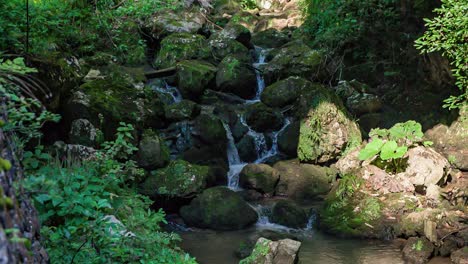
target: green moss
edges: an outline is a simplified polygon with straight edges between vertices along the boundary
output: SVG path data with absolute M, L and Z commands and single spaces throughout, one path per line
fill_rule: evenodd
M 156 66 L 161 68 L 165 68 L 175 66 L 176 63 L 183 60 L 198 59 L 204 59 L 209 58 L 211 54 L 210 49 L 206 42 L 206 40 L 203 36 L 186 33 L 175 33 L 165 38 L 161 43 L 161 48 L 155 62 Z
M 248 264 L 263 263 L 262 259 L 268 254 L 269 250 L 269 241 L 265 240 L 258 243 L 256 243 L 254 247 L 250 256 L 240 261 L 239 264 Z
M 189 61 L 182 61 L 177 64 L 177 73 L 176 75 L 178 86 L 184 96 L 184 97 L 197 98 L 202 95 L 207 88 L 210 83 L 214 78 L 217 70 L 216 67 L 209 63 L 203 61 L 191 60 Z

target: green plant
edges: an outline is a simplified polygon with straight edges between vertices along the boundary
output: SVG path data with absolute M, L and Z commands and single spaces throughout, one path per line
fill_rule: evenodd
M 468 101 L 468 45 L 467 41 L 468 37 L 468 1 L 446 0 L 442 0 L 442 6 L 433 10 L 438 15 L 431 19 L 424 19 L 427 29 L 423 36 L 416 40 L 415 45 L 422 53 L 442 52 L 442 55 L 449 59 L 453 67 L 452 71 L 456 80 L 456 84 L 461 91 L 461 95 L 455 96 L 453 95 L 446 99 L 444 107 L 451 109 L 457 108 Z
M 412 245 L 412 249 L 418 251 L 422 251 L 424 245 L 423 244 L 422 240 L 418 239 L 420 240 L 416 240 L 418 241 Z
M 404 157 L 408 150 L 408 148 L 420 143 L 427 145 L 432 144 L 428 141 L 424 142 L 422 140 L 423 134 L 421 125 L 415 121 L 411 120 L 404 123 L 398 123 L 389 129 L 373 129 L 369 134 L 371 141 L 359 152 L 359 160 L 373 160 L 376 165 L 394 173 L 403 171 L 405 167 L 405 161 Z
M 264 257 L 268 254 L 269 250 L 269 245 L 268 241 L 262 241 L 261 243 L 257 243 L 253 249 L 251 255 L 248 257 L 240 261 L 239 264 L 250 264 L 259 263 L 263 257 Z

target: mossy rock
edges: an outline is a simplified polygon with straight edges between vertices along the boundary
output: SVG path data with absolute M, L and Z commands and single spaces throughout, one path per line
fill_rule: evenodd
M 201 114 L 195 121 L 195 127 L 199 137 L 201 138 L 203 142 L 209 144 L 213 144 L 226 145 L 227 139 L 226 131 L 221 120 L 213 115 L 205 114 Z
M 297 201 L 312 200 L 317 198 L 317 196 L 326 194 L 330 191 L 331 187 L 335 180 L 337 172 L 331 168 L 308 164 L 302 164 L 295 160 L 290 160 L 286 161 L 279 161 L 272 167 L 279 172 L 280 180 L 276 187 L 275 194 L 281 196 L 285 196 Z
M 278 48 L 284 45 L 290 41 L 290 38 L 285 34 L 273 28 L 271 28 L 266 30 L 255 33 L 252 37 L 252 43 L 257 46 L 264 48 Z
M 206 21 L 204 14 L 195 9 L 190 9 L 180 8 L 177 10 L 172 10 L 166 9 L 156 12 L 150 17 L 146 19 L 140 21 L 140 27 L 150 34 L 154 39 L 160 39 L 163 37 L 173 33 L 188 33 L 195 34 L 201 30 Z
M 138 165 L 148 170 L 152 170 L 166 166 L 169 162 L 170 157 L 168 148 L 164 141 L 159 137 L 157 133 L 149 129 L 145 130 L 139 143 L 137 155 L 138 159 Z
M 150 198 L 155 199 L 160 196 L 166 197 L 187 198 L 192 197 L 201 192 L 212 183 L 214 179 L 209 167 L 196 165 L 190 163 L 182 160 L 175 160 L 170 162 L 167 167 L 153 171 L 149 177 L 140 185 L 140 192 L 145 195 L 149 196 Z
M 268 84 L 274 83 L 276 81 L 292 76 L 299 76 L 313 80 L 322 79 L 321 70 L 323 55 L 318 51 L 310 48 L 300 41 L 294 41 L 283 46 L 273 59 L 263 68 L 263 72 L 265 80 Z
M 274 223 L 293 228 L 302 228 L 306 227 L 308 220 L 307 215 L 303 209 L 293 202 L 288 200 L 281 200 L 276 203 L 273 208 L 272 212 L 271 221 Z
M 255 143 L 255 138 L 248 134 L 246 134 L 236 143 L 236 147 L 238 151 L 240 159 L 245 162 L 253 162 L 258 158 Z
M 256 103 L 249 106 L 246 113 L 246 120 L 248 125 L 253 129 L 258 132 L 263 132 L 279 130 L 283 125 L 284 121 L 282 115 L 278 112 L 262 103 Z
M 248 54 L 248 49 L 243 45 L 239 42 L 234 39 L 224 36 L 219 33 L 216 33 L 209 37 L 208 43 L 212 51 L 212 57 L 215 62 L 219 62 L 223 60 L 227 55 L 244 55 Z
M 86 146 L 93 147 L 96 145 L 97 136 L 97 132 L 94 126 L 86 119 L 77 119 L 72 122 L 71 127 L 69 134 L 69 139 L 71 144 L 77 144 Z
M 177 71 L 176 75 L 177 85 L 184 98 L 190 98 L 196 100 L 202 95 L 206 89 L 209 89 L 213 82 L 217 71 L 216 67 L 211 64 L 207 62 L 196 60 L 185 60 L 187 61 L 182 61 L 177 64 Z
M 171 105 L 167 105 L 164 107 L 165 113 L 165 117 L 169 120 L 175 122 L 185 120 L 191 120 L 198 116 L 201 110 L 200 106 L 194 102 L 189 100 L 182 100 L 182 101 Z
M 249 164 L 244 167 L 239 175 L 240 187 L 247 189 L 252 189 L 271 196 L 274 194 L 276 185 L 278 184 L 280 174 L 277 170 L 266 164 Z
M 249 49 L 253 49 L 255 47 L 250 43 L 251 37 L 251 33 L 249 29 L 244 26 L 240 24 L 234 23 L 228 23 L 224 28 L 219 34 L 220 34 L 222 38 L 226 38 L 233 39 L 237 41 Z
M 166 68 L 176 66 L 176 63 L 185 60 L 201 59 L 201 60 L 209 58 L 211 54 L 210 48 L 207 44 L 206 39 L 201 35 L 185 33 L 174 33 L 165 38 L 161 42 L 161 48 L 156 59 L 155 64 L 158 68 Z
M 294 76 L 277 82 L 265 88 L 261 96 L 261 101 L 268 106 L 273 107 L 277 107 L 281 108 L 293 103 L 297 100 L 301 93 L 305 91 L 315 89 L 312 87 L 314 84 L 301 77 L 296 77 Z
M 254 97 L 256 93 L 257 85 L 256 75 L 254 71 L 250 67 L 250 61 L 246 56 L 242 55 L 227 55 L 221 62 L 218 66 L 218 71 L 216 75 L 216 84 L 217 90 L 224 92 L 232 93 L 241 97 L 245 99 L 250 99 Z
M 297 157 L 297 149 L 299 141 L 300 122 L 296 121 L 287 126 L 285 129 L 278 134 L 278 148 L 282 153 L 287 155 L 289 158 L 293 158 Z
M 258 218 L 257 213 L 241 198 L 240 194 L 221 186 L 219 187 L 214 187 L 206 190 L 195 198 L 189 205 L 181 208 L 180 213 L 181 216 L 188 225 L 204 228 L 209 228 L 217 230 L 236 230 L 244 228 L 256 222 Z
M 335 161 L 341 156 L 361 144 L 362 138 L 360 130 L 356 122 L 352 119 L 340 100 L 336 95 L 325 88 L 316 87 L 315 91 L 302 95 L 298 103 L 297 107 L 298 115 L 307 114 L 301 117 L 300 133 L 298 147 L 298 156 L 301 162 L 328 163 Z

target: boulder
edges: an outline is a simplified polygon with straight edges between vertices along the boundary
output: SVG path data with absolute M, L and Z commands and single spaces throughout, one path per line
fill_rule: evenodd
M 204 228 L 209 228 L 217 230 L 236 230 L 244 228 L 256 222 L 258 218 L 257 213 L 241 198 L 240 194 L 221 186 L 219 187 L 214 187 L 206 190 L 195 198 L 190 204 L 181 208 L 180 213 L 181 216 L 188 225 Z
M 318 79 L 322 62 L 322 54 L 318 51 L 310 48 L 302 42 L 298 41 L 289 43 L 282 47 L 276 55 L 268 64 L 262 68 L 265 80 L 268 84 L 274 83 L 276 81 L 292 76 L 298 76 L 314 80 Z
M 255 190 L 267 195 L 272 196 L 274 195 L 275 187 L 279 180 L 279 172 L 270 166 L 266 164 L 249 164 L 244 167 L 240 173 L 239 178 L 240 185 L 242 188 Z
M 150 34 L 153 39 L 160 39 L 163 37 L 173 33 L 187 33 L 194 34 L 200 31 L 206 22 L 206 17 L 200 12 L 194 9 L 182 9 L 174 10 L 164 9 L 164 10 L 156 12 L 149 18 L 145 20 L 139 22 L 140 25 L 144 30 Z
M 239 42 L 234 39 L 224 36 L 219 33 L 215 33 L 210 36 L 208 41 L 209 47 L 212 51 L 212 54 L 214 61 L 219 62 L 223 60 L 227 55 L 243 55 L 248 54 L 248 48 L 247 48 Z
M 297 149 L 299 140 L 300 122 L 293 122 L 278 134 L 278 147 L 280 151 L 288 156 L 288 157 L 293 158 L 297 157 Z
M 306 227 L 308 220 L 307 216 L 304 210 L 291 201 L 286 200 L 282 200 L 277 202 L 274 206 L 272 211 L 272 215 L 270 220 L 274 223 L 278 224 L 292 228 L 302 228 Z
M 169 121 L 175 122 L 185 120 L 190 120 L 194 118 L 199 115 L 201 110 L 199 105 L 192 101 L 188 100 L 181 100 L 183 101 L 173 104 L 164 106 L 165 116 Z
M 468 148 L 465 146 L 468 146 L 468 104 L 460 108 L 458 119 L 449 126 L 442 124 L 437 125 L 426 132 L 424 137 L 426 138 L 434 143 L 433 147 L 440 153 L 441 153 L 457 168 L 465 171 L 468 170 Z
M 211 114 L 202 114 L 195 119 L 195 129 L 194 133 L 199 137 L 200 137 L 203 142 L 207 144 L 211 144 L 226 145 L 227 139 L 226 131 L 224 127 L 223 122 L 217 117 Z
M 253 162 L 258 158 L 257 155 L 256 147 L 255 142 L 255 138 L 248 134 L 246 134 L 236 144 L 236 147 L 238 151 L 240 159 L 245 162 Z
M 187 33 L 174 33 L 165 38 L 161 42 L 161 47 L 157 56 L 155 63 L 156 67 L 161 68 L 165 68 L 172 67 L 176 66 L 176 63 L 184 60 L 205 59 L 209 58 L 211 55 L 211 51 L 209 46 L 204 36 L 200 35 L 193 34 Z
M 411 148 L 407 153 L 408 161 L 408 165 L 404 173 L 404 177 L 408 178 L 414 186 L 423 186 L 427 188 L 431 185 L 441 184 L 445 183 L 448 170 L 450 166 L 446 158 L 432 149 L 421 146 L 417 146 L 419 147 Z
M 236 118 L 235 120 L 236 120 L 234 124 L 231 128 L 231 130 L 234 140 L 237 142 L 243 138 L 248 132 L 249 130 L 247 126 L 243 124 L 240 118 Z
M 256 75 L 253 69 L 249 68 L 250 65 L 245 56 L 227 55 L 221 62 L 218 67 L 218 71 L 216 75 L 216 86 L 219 91 L 225 92 L 232 93 L 241 97 L 245 99 L 249 99 L 254 97 L 256 93 L 257 82 Z
M 370 113 L 374 113 L 380 111 L 382 107 L 382 101 L 378 96 L 370 94 L 364 93 L 356 93 L 347 98 L 346 105 L 350 112 L 357 116 L 360 116 L 364 114 Z
M 466 246 L 462 248 L 453 252 L 450 257 L 450 261 L 451 260 L 453 264 L 468 264 L 468 247 Z
M 311 90 L 313 84 L 305 79 L 300 77 L 293 76 L 275 83 L 266 87 L 263 92 L 261 96 L 261 101 L 266 105 L 272 107 L 276 107 L 281 108 L 291 104 L 295 102 L 304 90 Z
M 258 239 L 258 240 L 250 256 L 240 261 L 240 263 L 270 264 L 292 264 L 297 263 L 298 259 L 298 255 L 301 244 L 301 242 L 289 239 L 285 239 L 277 241 L 272 241 L 262 237 Z
M 272 28 L 273 29 L 269 29 L 255 33 L 252 37 L 252 43 L 256 46 L 258 46 L 264 48 L 278 48 L 284 45 L 290 41 L 290 38 L 285 34 L 277 30 Z
M 170 157 L 169 154 L 169 150 L 164 141 L 152 130 L 144 130 L 144 132 L 138 146 L 137 159 L 139 166 L 148 170 L 152 170 L 166 166 L 169 162 Z
M 218 37 L 225 39 L 232 39 L 237 41 L 249 49 L 253 49 L 253 46 L 250 41 L 251 39 L 251 33 L 249 29 L 240 24 L 232 23 L 228 23 L 221 32 L 219 32 L 220 36 Z
M 139 189 L 141 193 L 148 196 L 153 199 L 157 199 L 158 196 L 178 198 L 190 198 L 201 192 L 213 183 L 213 176 L 209 167 L 196 165 L 190 163 L 182 160 L 175 160 L 170 162 L 167 167 L 153 171 L 149 177 L 141 184 Z
M 349 114 L 342 104 L 339 98 L 324 87 L 311 93 L 305 94 L 299 99 L 298 108 L 299 113 L 306 113 L 305 117 L 303 116 L 301 121 L 298 148 L 298 158 L 303 162 L 329 163 L 336 160 L 345 153 L 360 145 L 362 140 L 360 130 L 357 124 L 351 119 Z
M 90 147 L 94 147 L 96 144 L 97 135 L 96 130 L 92 123 L 86 119 L 77 119 L 73 121 L 71 125 L 71 129 L 69 133 L 69 137 L 70 143 L 75 144 L 82 145 Z
M 279 172 L 280 180 L 276 187 L 276 195 L 285 196 L 300 201 L 308 199 L 312 199 L 320 195 L 326 194 L 330 191 L 332 183 L 333 183 L 336 177 L 336 171 L 327 167 L 322 167 L 309 164 L 302 164 L 295 160 L 290 160 L 288 161 L 281 161 L 276 163 L 273 167 L 275 169 Z
M 182 61 L 177 64 L 177 68 L 176 77 L 177 85 L 181 93 L 184 98 L 188 98 L 196 100 L 203 95 L 204 91 L 210 87 L 214 81 L 215 76 L 217 71 L 216 67 L 211 64 L 207 62 L 195 60 L 191 60 L 187 61 Z
M 412 237 L 408 239 L 408 240 L 402 252 L 404 257 L 409 263 L 416 264 L 423 264 L 428 262 L 432 255 L 434 250 L 434 246 L 430 241 L 425 238 L 420 238 Z
M 249 106 L 246 113 L 246 120 L 248 125 L 254 130 L 258 132 L 263 132 L 279 130 L 283 125 L 284 122 L 281 113 L 278 112 L 267 106 L 262 103 L 256 103 Z

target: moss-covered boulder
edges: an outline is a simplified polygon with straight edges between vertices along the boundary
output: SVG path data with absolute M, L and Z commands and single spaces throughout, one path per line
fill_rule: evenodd
M 248 48 L 247 48 L 239 42 L 234 39 L 224 36 L 219 33 L 214 33 L 216 34 L 211 35 L 208 41 L 209 47 L 212 51 L 212 54 L 214 61 L 219 62 L 223 60 L 227 55 L 243 55 L 248 54 Z
M 182 207 L 180 211 L 180 215 L 188 225 L 204 228 L 209 228 L 217 230 L 236 230 L 244 228 L 256 222 L 258 218 L 257 213 L 241 198 L 240 194 L 237 193 L 224 187 L 214 187 L 204 191 L 203 193 L 199 195 L 187 206 Z
M 250 62 L 248 58 L 244 55 L 227 55 L 221 62 L 218 67 L 218 71 L 216 75 L 216 84 L 217 90 L 224 92 L 232 93 L 241 97 L 245 99 L 250 99 L 254 97 L 256 93 L 257 86 L 256 75 L 253 69 L 250 68 Z
M 282 153 L 287 155 L 288 157 L 293 158 L 297 157 L 297 150 L 299 139 L 300 122 L 293 122 L 278 134 L 278 148 Z
M 249 106 L 246 113 L 246 121 L 249 126 L 254 130 L 258 132 L 262 132 L 279 130 L 283 125 L 284 121 L 282 116 L 280 112 L 276 111 L 262 103 L 256 103 Z
M 72 122 L 71 127 L 69 134 L 69 137 L 70 143 L 75 144 L 82 145 L 90 147 L 94 147 L 96 145 L 97 133 L 97 132 L 93 124 L 86 119 L 77 119 Z
M 237 41 L 246 47 L 246 48 L 250 49 L 254 48 L 250 41 L 251 39 L 251 33 L 249 29 L 240 24 L 233 23 L 229 23 L 229 24 L 225 26 L 223 30 L 219 33 L 221 38 L 223 38 L 232 39 Z
M 201 30 L 201 29 L 206 22 L 206 17 L 200 12 L 194 9 L 187 9 L 181 8 L 177 10 L 170 10 L 166 9 L 156 12 L 150 17 L 146 19 L 139 21 L 140 27 L 146 32 L 144 33 L 150 34 L 153 39 L 160 39 L 163 37 L 173 33 L 189 33 L 194 34 Z
M 360 116 L 364 114 L 370 113 L 374 113 L 380 111 L 383 105 L 381 99 L 377 96 L 372 94 L 364 93 L 357 93 L 347 98 L 346 105 L 350 112 L 357 116 Z
M 336 171 L 330 168 L 307 164 L 302 164 L 295 160 L 290 160 L 288 161 L 281 161 L 276 163 L 273 167 L 275 169 L 279 172 L 280 180 L 276 187 L 275 195 L 284 196 L 300 201 L 313 199 L 320 195 L 323 195 L 329 192 L 336 177 Z
M 252 43 L 257 46 L 264 48 L 278 48 L 284 45 L 290 41 L 290 38 L 285 34 L 273 28 L 255 33 L 252 37 Z
M 169 162 L 170 157 L 168 148 L 163 140 L 159 137 L 157 133 L 149 129 L 145 130 L 139 143 L 137 155 L 138 165 L 148 170 L 152 170 L 166 166 Z
M 293 202 L 288 200 L 282 200 L 277 202 L 274 206 L 272 211 L 272 215 L 270 220 L 274 223 L 293 228 L 302 228 L 306 227 L 308 220 L 307 215 L 303 209 Z
M 290 76 L 298 76 L 306 78 L 310 80 L 315 80 L 319 78 L 322 61 L 322 54 L 318 51 L 310 48 L 300 41 L 295 41 L 283 46 L 273 59 L 263 68 L 263 72 L 266 82 L 270 84 Z
M 312 90 L 314 84 L 301 77 L 296 77 L 294 76 L 277 82 L 265 88 L 261 96 L 261 101 L 268 106 L 273 107 L 278 107 L 280 108 L 286 106 L 295 102 L 303 91 Z
M 270 166 L 266 164 L 247 164 L 242 170 L 239 175 L 240 187 L 247 189 L 252 189 L 260 192 L 269 196 L 273 195 L 275 191 L 275 188 L 279 180 L 280 175 L 278 171 Z
M 181 93 L 184 98 L 188 98 L 196 100 L 202 95 L 203 95 L 204 91 L 212 86 L 217 70 L 215 66 L 207 62 L 196 60 L 185 60 L 187 61 L 182 61 L 177 64 L 177 69 L 176 76 L 177 86 Z
M 210 57 L 210 48 L 207 44 L 205 37 L 201 35 L 192 34 L 188 33 L 176 33 L 168 36 L 161 41 L 161 47 L 157 56 L 155 63 L 156 66 L 160 68 L 166 68 L 176 66 L 176 63 L 183 60 L 202 59 L 206 59 Z
M 157 196 L 183 198 L 190 198 L 201 192 L 209 186 L 210 186 L 213 181 L 213 176 L 209 167 L 196 165 L 190 163 L 182 160 L 175 160 L 170 162 L 167 167 L 153 171 L 149 177 L 140 185 L 140 192 L 143 194 L 148 196 L 153 199 L 159 197 Z
M 219 118 L 213 115 L 209 114 L 201 114 L 195 121 L 195 128 L 197 136 L 199 136 L 204 143 L 209 144 L 213 144 L 226 145 L 227 139 L 226 131 L 222 122 Z
M 339 98 L 324 87 L 302 96 L 298 105 L 298 113 L 301 114 L 305 113 L 301 120 L 300 132 L 298 148 L 298 157 L 303 162 L 329 163 L 336 160 L 345 153 L 360 145 L 362 140 L 360 130 L 357 124 L 351 119 L 349 114 L 342 104 Z
M 164 108 L 165 113 L 165 117 L 169 120 L 175 122 L 185 120 L 190 120 L 194 118 L 200 114 L 201 109 L 199 105 L 192 101 L 188 100 L 181 100 L 183 101 L 170 105 L 166 105 Z
M 253 162 L 258 158 L 256 149 L 255 140 L 251 135 L 247 134 L 246 134 L 236 143 L 236 147 L 238 151 L 240 159 L 245 162 Z
M 423 238 L 412 237 L 408 239 L 408 240 L 402 251 L 405 259 L 410 263 L 418 264 L 422 264 L 427 263 L 433 254 L 434 249 L 434 245 L 426 238 L 422 237 Z

